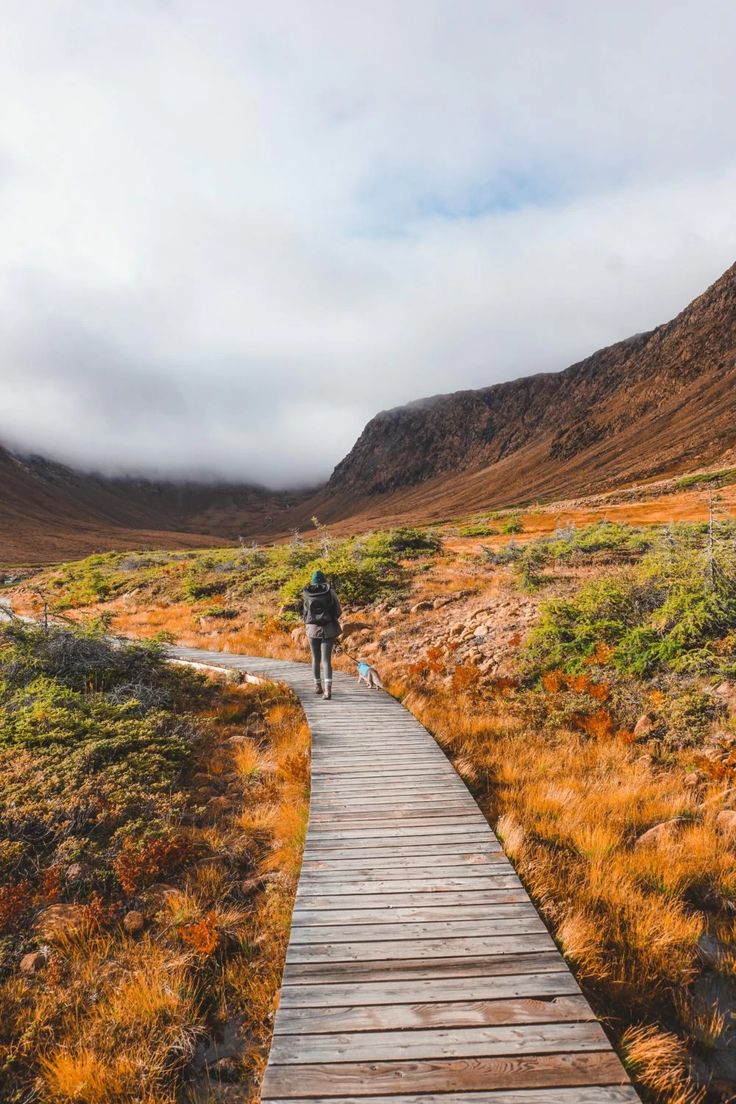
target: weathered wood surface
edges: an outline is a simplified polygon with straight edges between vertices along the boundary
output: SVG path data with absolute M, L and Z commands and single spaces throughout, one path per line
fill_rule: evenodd
M 281 679 L 301 698 L 312 733 L 312 786 L 310 820 L 270 1057 L 261 1098 L 269 1104 L 526 1104 L 631 1104 L 639 1099 L 603 1031 L 470 793 L 427 731 L 388 695 L 371 691 L 338 674 L 331 703 L 316 697 L 307 665 L 179 648 L 171 650 L 181 660 L 245 671 L 249 677 Z

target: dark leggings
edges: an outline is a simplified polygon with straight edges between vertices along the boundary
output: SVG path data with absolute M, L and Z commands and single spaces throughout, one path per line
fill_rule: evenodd
M 324 670 L 324 674 L 325 680 L 332 680 L 333 675 L 332 666 L 332 652 L 334 644 L 334 639 L 323 639 L 310 637 L 309 641 L 312 657 L 312 667 L 315 680 L 320 680 L 320 661 Z

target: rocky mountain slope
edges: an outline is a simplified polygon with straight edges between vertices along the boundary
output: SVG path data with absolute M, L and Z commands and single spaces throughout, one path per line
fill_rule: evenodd
M 398 494 L 418 507 L 421 500 L 455 500 L 458 505 L 490 504 L 604 488 L 617 481 L 644 478 L 721 458 L 736 445 L 736 264 L 671 322 L 610 346 L 559 373 L 533 376 L 477 390 L 437 396 L 378 414 L 367 426 L 351 452 L 336 468 L 328 484 L 327 491 L 340 500 Z M 405 491 L 426 485 L 426 495 L 406 496 Z

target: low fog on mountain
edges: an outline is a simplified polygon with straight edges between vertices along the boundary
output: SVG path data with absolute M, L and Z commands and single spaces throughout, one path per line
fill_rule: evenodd
M 0 443 L 104 471 L 233 478 L 289 487 L 324 480 L 375 412 L 413 399 L 560 368 L 619 338 L 666 321 L 732 263 L 736 233 L 736 152 L 733 132 L 735 7 L 719 0 L 703 3 L 697 22 L 663 1 L 632 5 L 464 3 L 462 20 L 450 0 L 373 4 L 356 13 L 350 4 L 139 3 L 122 5 L 9 1 L 0 42 L 0 238 Z

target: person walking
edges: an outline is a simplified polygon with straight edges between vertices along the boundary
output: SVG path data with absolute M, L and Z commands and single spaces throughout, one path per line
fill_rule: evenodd
M 333 675 L 332 666 L 332 651 L 336 640 L 342 631 L 339 621 L 342 611 L 339 599 L 322 571 L 317 570 L 313 573 L 310 584 L 303 590 L 303 610 L 306 632 L 311 652 L 313 673 L 316 693 L 324 696 L 325 700 L 331 700 Z

